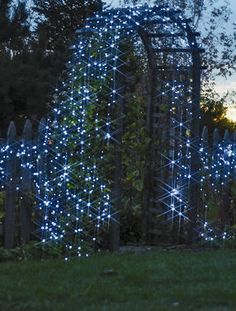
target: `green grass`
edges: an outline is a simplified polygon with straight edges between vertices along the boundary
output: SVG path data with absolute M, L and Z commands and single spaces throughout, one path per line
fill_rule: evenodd
M 89 258 L 67 262 L 55 260 L 40 262 L 32 261 L 17 263 L 0 263 L 0 310 L 5 311 L 9 310 L 14 311 L 62 311 L 98 311 L 102 310 L 121 311 L 144 311 L 177 310 L 185 311 L 190 310 L 210 310 L 215 311 L 236 310 L 236 250 L 223 250 L 221 251 L 200 252 L 180 251 L 158 251 L 139 254 L 112 255 L 106 254 L 96 255 Z

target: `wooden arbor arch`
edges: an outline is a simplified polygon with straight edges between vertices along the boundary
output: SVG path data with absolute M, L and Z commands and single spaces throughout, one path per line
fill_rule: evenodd
M 150 229 L 154 226 L 153 219 L 160 218 L 162 223 L 166 220 L 170 221 L 180 234 L 184 227 L 188 233 L 188 238 L 191 242 L 197 231 L 197 223 L 201 223 L 199 216 L 199 160 L 200 100 L 200 92 L 201 50 L 196 39 L 199 34 L 193 31 L 190 25 L 190 20 L 184 18 L 181 12 L 170 8 L 144 5 L 131 8 L 121 8 L 105 11 L 87 20 L 86 26 L 78 31 L 80 37 L 74 47 L 77 51 L 81 45 L 87 44 L 87 51 L 79 53 L 82 55 L 84 69 L 90 63 L 89 56 L 93 43 L 90 39 L 95 36 L 96 42 L 103 51 L 103 56 L 110 60 L 104 65 L 107 71 L 113 69 L 114 73 L 110 89 L 112 101 L 117 107 L 121 116 L 123 111 L 123 98 L 122 93 L 124 81 L 122 52 L 119 48 L 120 42 L 125 38 L 141 43 L 147 56 L 149 81 L 147 101 L 147 127 L 151 140 L 146 167 L 145 180 L 143 220 L 143 238 L 146 243 L 153 243 L 153 238 Z M 116 146 L 115 163 L 116 161 L 115 184 L 113 194 L 115 212 L 113 217 L 112 236 L 112 250 L 117 249 L 119 245 L 119 208 L 122 191 L 121 181 L 122 175 L 121 143 L 122 137 L 122 116 L 120 119 L 115 136 Z M 96 75 L 91 78 L 96 80 Z

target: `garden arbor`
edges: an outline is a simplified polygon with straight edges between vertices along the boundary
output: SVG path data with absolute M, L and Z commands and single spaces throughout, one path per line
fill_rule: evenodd
M 200 115 L 199 111 L 200 83 L 200 50 L 196 40 L 198 34 L 192 31 L 188 21 L 177 11 L 164 7 L 137 6 L 133 8 L 124 8 L 105 11 L 88 20 L 84 28 L 78 30 L 78 39 L 72 47 L 73 56 L 68 64 L 68 71 L 60 89 L 56 90 L 54 108 L 48 120 L 42 119 L 37 132 L 33 135 L 31 122 L 27 119 L 22 137 L 18 137 L 14 122 L 10 124 L 6 140 L 1 139 L 0 152 L 0 187 L 5 209 L 3 228 L 5 248 L 10 248 L 27 242 L 36 235 L 43 243 L 51 242 L 62 250 L 66 257 L 88 253 L 92 245 L 96 248 L 107 247 L 109 227 L 112 250 L 118 249 L 121 228 L 122 241 L 135 235 L 136 242 L 142 241 L 147 244 L 163 242 L 191 242 L 196 238 L 206 241 L 224 240 L 232 237 L 236 221 L 235 203 L 236 199 L 236 134 L 231 135 L 227 130 L 222 137 L 216 128 L 210 141 L 206 127 L 199 133 Z M 126 232 L 128 226 L 132 231 Z
M 200 78 L 200 50 L 196 38 L 199 34 L 193 31 L 189 25 L 190 21 L 184 18 L 181 12 L 170 8 L 144 5 L 131 8 L 110 9 L 88 19 L 86 26 L 78 31 L 78 39 L 73 48 L 73 57 L 69 65 L 69 77 L 60 93 L 61 103 L 56 112 L 56 128 L 63 123 L 57 148 L 61 152 L 56 155 L 57 163 L 73 163 L 79 170 L 79 188 L 80 199 L 85 205 L 91 220 L 95 220 L 96 227 L 100 227 L 100 222 L 108 218 L 112 224 L 112 248 L 117 250 L 119 243 L 119 212 L 122 207 L 122 144 L 126 86 L 128 79 L 125 69 L 128 53 L 123 42 L 131 41 L 136 54 L 142 56 L 148 77 L 145 114 L 146 126 L 150 140 L 145 162 L 144 175 L 142 223 L 143 238 L 146 243 L 153 243 L 152 229 L 157 225 L 162 226 L 167 221 L 172 223 L 173 229 L 180 233 L 184 229 L 191 241 L 197 226 L 197 222 L 201 222 L 199 215 L 199 168 Z M 113 143 L 115 147 L 114 156 L 115 169 L 112 183 L 108 185 L 106 173 L 103 168 L 106 161 L 106 146 Z M 63 145 L 73 145 L 71 137 L 76 138 L 80 145 L 79 150 L 69 155 Z M 69 122 L 63 121 L 69 104 L 72 116 Z M 68 191 L 65 199 L 71 201 L 79 200 Z M 65 184 L 78 177 L 67 178 L 59 176 Z M 71 218 L 72 205 L 68 214 Z M 59 172 L 57 166 L 54 172 Z
M 27 242 L 30 237 L 31 221 L 36 222 L 39 235 L 43 243 L 54 242 L 63 248 L 66 258 L 71 255 L 79 256 L 87 252 L 92 244 L 99 248 L 101 244 L 100 234 L 106 224 L 110 223 L 111 247 L 114 251 L 119 248 L 120 226 L 120 213 L 124 208 L 126 197 L 133 203 L 141 205 L 142 219 L 141 227 L 143 243 L 156 243 L 164 236 L 169 239 L 170 230 L 179 238 L 183 236 L 190 241 L 196 236 L 201 234 L 204 223 L 199 203 L 200 193 L 200 156 L 199 121 L 200 67 L 200 50 L 196 40 L 197 33 L 193 32 L 187 21 L 180 12 L 167 7 L 145 6 L 107 10 L 87 20 L 86 25 L 78 31 L 78 39 L 72 47 L 73 55 L 68 65 L 68 72 L 60 90 L 56 91 L 53 115 L 49 120 L 41 122 L 37 143 L 33 143 L 31 124 L 27 121 L 22 142 L 18 146 L 14 125 L 10 126 L 7 144 L 1 148 L 1 187 L 14 202 L 6 200 L 5 236 L 11 238 L 6 239 L 5 246 L 10 249 L 14 244 L 14 208 L 19 205 L 22 211 L 21 231 L 22 241 Z M 35 210 L 32 216 L 24 207 L 33 184 Z M 138 72 L 139 82 L 135 80 L 134 71 Z M 131 96 L 138 88 L 139 96 Z M 33 201 L 31 196 L 27 206 Z

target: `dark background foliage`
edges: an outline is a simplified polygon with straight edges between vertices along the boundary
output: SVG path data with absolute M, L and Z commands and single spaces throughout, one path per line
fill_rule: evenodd
M 18 126 L 21 127 L 26 117 L 37 120 L 48 112 L 53 93 L 61 75 L 65 69 L 65 65 L 69 56 L 69 48 L 71 44 L 75 39 L 75 31 L 84 24 L 85 18 L 97 11 L 101 10 L 103 5 L 100 0 L 79 1 L 73 0 L 64 1 L 56 0 L 35 0 L 31 9 L 27 5 L 27 1 L 21 1 L 17 2 L 10 0 L 0 0 L 0 125 L 1 130 L 5 132 L 10 120 L 14 119 Z

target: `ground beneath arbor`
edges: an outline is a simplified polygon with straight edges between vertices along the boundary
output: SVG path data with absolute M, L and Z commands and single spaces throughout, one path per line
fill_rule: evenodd
M 173 250 L 169 251 L 160 250 L 140 253 L 127 253 L 115 255 L 101 254 L 85 259 L 66 262 L 58 260 L 52 260 L 43 262 L 31 261 L 16 263 L 0 263 L 0 311 L 37 311 L 75 311 L 98 311 L 102 310 L 121 311 L 140 311 L 179 310 L 183 311 L 190 310 L 210 310 L 215 311 L 236 310 L 236 250 L 221 250 L 197 252 Z

